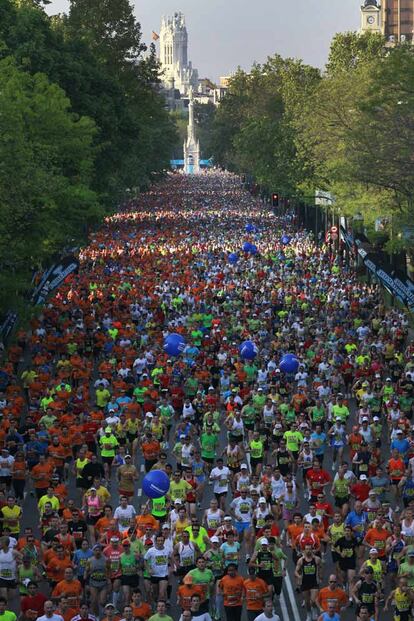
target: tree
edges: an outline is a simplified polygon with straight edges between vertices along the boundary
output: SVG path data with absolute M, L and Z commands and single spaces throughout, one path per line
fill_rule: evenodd
M 197 136 L 200 142 L 201 157 L 204 159 L 210 159 L 213 153 L 213 129 L 216 112 L 216 107 L 211 101 L 206 104 L 197 103 L 196 101 L 194 108 L 194 114 L 197 131 Z
M 296 132 L 294 121 L 296 114 L 300 114 L 303 99 L 306 99 L 320 79 L 319 71 L 293 59 L 284 59 L 277 55 L 269 58 L 264 65 L 254 65 L 249 74 L 239 70 L 230 82 L 228 93 L 218 108 L 214 121 L 213 143 L 215 159 L 221 164 L 237 171 L 249 173 L 261 184 L 271 190 L 276 190 L 287 196 L 297 195 L 307 173 L 303 162 L 298 156 L 298 150 L 295 142 Z
M 127 70 L 135 70 L 143 52 L 147 48 L 141 41 L 141 28 L 134 16 L 132 6 L 128 0 L 71 0 L 68 21 L 68 27 L 73 34 L 86 42 L 100 60 L 108 65 L 111 70 L 117 70 L 123 72 Z
M 63 247 L 68 240 L 82 237 L 84 226 L 96 223 L 102 213 L 96 195 L 88 186 L 93 169 L 95 150 L 93 144 L 96 130 L 93 121 L 85 117 L 78 117 L 70 112 L 70 103 L 61 89 L 57 85 L 51 84 L 43 74 L 30 75 L 18 69 L 12 59 L 8 58 L 0 62 L 0 167 L 0 249 L 0 285 L 3 292 L 2 301 L 8 305 L 29 282 L 33 266 L 39 265 Z
M 326 71 L 328 76 L 333 76 L 343 72 L 347 73 L 354 70 L 360 66 L 385 56 L 387 52 L 385 45 L 385 37 L 379 33 L 367 32 L 360 34 L 355 32 L 337 33 L 331 44 L 328 62 L 326 66 Z

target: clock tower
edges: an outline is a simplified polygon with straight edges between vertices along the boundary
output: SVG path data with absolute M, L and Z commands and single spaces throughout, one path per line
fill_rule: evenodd
M 372 32 L 381 33 L 382 31 L 381 8 L 379 4 L 378 0 L 365 0 L 363 5 L 361 7 L 361 26 L 360 33 L 368 32 Z

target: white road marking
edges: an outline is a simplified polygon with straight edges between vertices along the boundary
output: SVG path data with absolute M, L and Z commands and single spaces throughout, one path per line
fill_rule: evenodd
M 290 603 L 292 608 L 293 616 L 295 620 L 296 621 L 301 621 L 301 617 L 299 611 L 296 600 L 295 595 L 290 577 L 288 572 L 286 572 L 286 575 L 284 579 L 288 593 Z
M 290 621 L 289 618 L 289 611 L 288 611 L 285 597 L 283 592 L 282 590 L 279 600 L 282 614 L 283 618 L 283 621 Z

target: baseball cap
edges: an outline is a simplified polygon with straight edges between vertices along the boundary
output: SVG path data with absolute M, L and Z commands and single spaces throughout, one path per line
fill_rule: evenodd
M 369 491 L 369 495 L 376 495 L 377 493 L 376 491 L 372 489 L 372 490 Z
M 104 608 L 105 609 L 111 608 L 115 609 L 115 607 L 113 603 L 107 603 Z
M 260 497 L 258 502 L 261 503 L 265 503 L 267 502 L 265 497 Z
M 177 499 L 174 501 L 174 505 L 181 505 L 182 503 L 183 502 L 179 499 Z
M 112 536 L 110 539 L 111 542 L 115 542 L 119 541 L 119 537 L 116 536 Z
M 362 422 L 367 422 L 370 420 L 366 417 L 363 417 L 362 420 Z
M 213 543 L 219 543 L 220 540 L 219 539 L 217 536 L 212 536 L 214 537 L 211 537 L 210 541 Z
M 230 521 L 232 520 L 231 516 L 225 516 L 224 519 L 224 521 Z
M 263 545 L 269 545 L 269 543 L 268 539 L 263 537 L 263 538 L 260 539 L 260 544 Z
M 247 465 L 245 464 L 241 464 L 240 468 L 243 469 L 247 469 Z
M 359 479 L 362 481 L 365 480 L 367 480 L 367 476 L 365 474 L 361 474 L 363 475 L 360 475 Z
M 146 415 L 146 417 L 153 418 L 153 414 L 151 412 L 147 412 Z
M 370 549 L 369 552 L 370 554 L 377 553 L 378 553 L 378 552 L 377 548 L 374 548 L 374 547 Z
M 165 523 L 164 525 L 163 523 L 162 530 L 165 529 L 169 529 L 170 527 L 169 525 Z

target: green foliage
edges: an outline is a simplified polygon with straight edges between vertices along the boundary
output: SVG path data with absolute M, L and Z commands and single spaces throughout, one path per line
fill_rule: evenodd
M 343 72 L 347 73 L 359 67 L 386 55 L 385 39 L 381 34 L 368 32 L 360 34 L 353 32 L 337 33 L 332 41 L 330 51 L 328 62 L 326 68 L 328 76 L 338 75 Z
M 140 27 L 128 0 L 72 0 L 69 16 L 49 18 L 43 8 L 44 0 L 0 0 L 0 213 L 0 264 L 3 268 L 0 284 L 3 288 L 1 311 L 28 286 L 32 269 L 48 263 L 54 255 L 73 240 L 82 241 L 89 226 L 97 222 L 104 212 L 112 210 L 124 196 L 127 188 L 137 191 L 148 186 L 152 179 L 167 168 L 176 136 L 174 123 L 165 109 L 165 103 L 158 91 L 158 64 L 153 45 L 145 56 Z
M 200 142 L 200 150 L 202 159 L 210 159 L 213 153 L 213 131 L 216 108 L 212 102 L 205 104 L 198 103 L 196 102 L 194 106 L 194 114 L 197 131 L 197 136 Z
M 60 249 L 68 239 L 77 237 L 83 226 L 94 224 L 102 214 L 96 195 L 89 187 L 89 181 L 93 170 L 95 125 L 91 119 L 77 116 L 70 112 L 70 103 L 65 94 L 58 86 L 49 82 L 44 74 L 31 75 L 18 69 L 12 59 L 8 58 L 0 62 L 0 170 L 0 266 L 0 286 L 3 293 L 2 298 L 7 303 L 26 286 L 32 267 L 46 259 Z
M 268 59 L 264 65 L 255 65 L 248 74 L 239 69 L 230 82 L 228 93 L 218 108 L 213 124 L 213 143 L 215 160 L 222 165 L 240 172 L 246 172 L 254 176 L 259 183 L 271 190 L 277 190 L 287 196 L 296 195 L 298 186 L 307 178 L 305 162 L 299 157 L 295 142 L 296 131 L 293 121 L 295 114 L 300 108 L 300 102 L 308 96 L 320 79 L 319 71 L 293 59 L 284 59 L 277 55 Z

